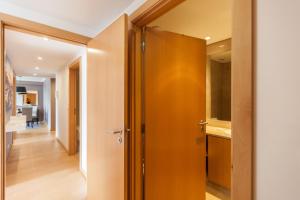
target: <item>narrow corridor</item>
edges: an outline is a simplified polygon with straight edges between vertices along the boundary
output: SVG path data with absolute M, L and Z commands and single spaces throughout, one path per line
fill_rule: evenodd
M 81 200 L 85 199 L 86 193 L 86 183 L 85 179 L 79 170 L 79 158 L 76 156 L 69 156 L 62 146 L 55 138 L 55 132 L 49 132 L 45 126 L 41 128 L 27 129 L 28 130 L 16 134 L 13 146 L 7 161 L 7 167 L 6 172 L 7 176 L 6 181 L 6 199 L 9 200 L 42 200 Z

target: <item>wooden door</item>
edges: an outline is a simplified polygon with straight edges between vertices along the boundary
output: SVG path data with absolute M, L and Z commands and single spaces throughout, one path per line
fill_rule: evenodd
M 205 105 L 205 83 L 206 45 L 206 41 L 169 32 L 159 31 L 152 28 L 147 28 L 145 35 L 146 46 L 144 59 L 145 83 L 145 200 L 205 200 L 205 131 L 201 129 L 198 123 L 202 120 L 206 120 Z
M 125 91 L 125 73 L 127 66 L 127 45 L 128 41 L 127 34 L 127 15 L 122 16 L 88 43 L 87 89 L 87 120 L 88 156 L 87 183 L 87 195 L 89 200 L 120 200 L 125 199 L 126 194 L 125 189 L 125 150 L 124 139 Z
M 78 149 L 77 142 L 77 127 L 78 121 L 77 123 L 78 115 L 77 117 L 78 109 L 80 108 L 77 107 L 78 103 L 77 101 L 78 83 L 77 75 L 79 72 L 79 67 L 80 63 L 76 63 L 76 64 L 71 66 L 69 69 L 69 139 L 69 155 L 74 155 L 78 152 L 77 149 Z

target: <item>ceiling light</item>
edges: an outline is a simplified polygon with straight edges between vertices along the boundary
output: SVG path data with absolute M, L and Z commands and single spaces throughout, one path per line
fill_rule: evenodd
M 36 58 L 39 60 L 43 60 L 43 58 L 39 56 L 39 57 Z
M 37 65 L 37 67 L 35 67 L 35 70 L 39 70 L 40 69 Z
M 33 73 L 33 76 L 37 76 L 38 74 L 37 73 Z
M 105 52 L 99 49 L 91 48 L 87 48 L 87 49 L 89 53 L 93 53 L 100 54 Z
M 206 39 L 204 40 L 210 40 L 212 38 L 208 36 L 204 38 Z
M 47 41 L 49 40 L 48 37 L 43 37 L 44 40 Z

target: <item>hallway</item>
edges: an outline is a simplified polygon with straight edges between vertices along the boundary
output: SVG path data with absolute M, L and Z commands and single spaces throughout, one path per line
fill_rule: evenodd
M 48 200 L 80 200 L 85 199 L 86 193 L 86 183 L 84 178 L 79 169 L 79 158 L 76 156 L 69 156 L 64 149 L 58 142 L 55 137 L 55 132 L 49 132 L 46 127 L 29 129 L 17 134 L 12 150 L 7 161 L 6 178 L 6 200 L 20 200 L 25 198 L 29 200 Z

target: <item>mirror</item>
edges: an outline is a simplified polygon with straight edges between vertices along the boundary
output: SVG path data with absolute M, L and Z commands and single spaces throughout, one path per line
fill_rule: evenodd
M 207 111 L 207 119 L 213 121 L 224 121 L 231 122 L 231 53 L 230 40 L 226 40 L 214 44 L 208 45 L 207 50 Z

